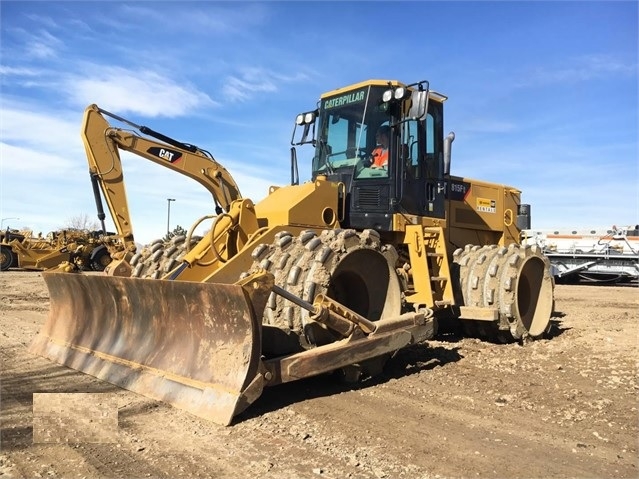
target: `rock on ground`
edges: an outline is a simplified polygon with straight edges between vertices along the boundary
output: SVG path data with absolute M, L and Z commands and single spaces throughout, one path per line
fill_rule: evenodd
M 638 478 L 638 332 L 639 291 L 636 287 L 563 285 L 556 287 L 556 315 L 550 337 L 524 346 L 494 344 L 451 336 L 400 351 L 389 361 L 382 375 L 358 385 L 343 385 L 327 375 L 269 389 L 227 429 L 28 353 L 27 347 L 45 320 L 49 297 L 40 272 L 9 271 L 0 274 L 1 428 L 0 477 L 122 478 L 166 477 L 267 478 L 426 478 L 461 477 L 526 478 L 597 477 Z M 103 394 L 106 402 L 118 408 L 116 440 L 93 443 L 34 443 L 34 393 L 75 393 Z

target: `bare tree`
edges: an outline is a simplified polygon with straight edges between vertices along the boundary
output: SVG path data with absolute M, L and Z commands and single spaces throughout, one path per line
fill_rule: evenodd
M 83 213 L 81 214 L 67 219 L 64 228 L 71 229 L 84 230 L 88 230 L 92 231 L 100 229 L 99 221 L 90 219 L 89 214 Z

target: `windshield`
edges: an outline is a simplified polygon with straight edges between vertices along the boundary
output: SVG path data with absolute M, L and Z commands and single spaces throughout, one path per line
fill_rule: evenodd
M 313 174 L 330 174 L 336 170 L 346 168 L 355 170 L 355 175 L 359 177 L 371 177 L 388 176 L 388 170 L 381 168 L 373 168 L 371 156 L 378 145 L 376 141 L 376 133 L 380 126 L 389 124 L 390 118 L 387 103 L 382 102 L 382 94 L 389 87 L 379 86 L 367 86 L 362 88 L 323 99 L 320 108 L 320 116 L 317 146 L 313 164 Z

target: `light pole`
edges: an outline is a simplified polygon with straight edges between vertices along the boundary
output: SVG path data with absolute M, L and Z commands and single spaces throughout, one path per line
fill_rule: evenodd
M 8 220 L 20 220 L 20 218 L 18 217 L 10 217 L 6 218 L 2 218 L 0 221 L 0 229 L 2 229 L 3 223 Z
M 171 202 L 173 202 L 176 200 L 173 198 L 167 198 L 167 236 L 170 232 L 170 208 Z

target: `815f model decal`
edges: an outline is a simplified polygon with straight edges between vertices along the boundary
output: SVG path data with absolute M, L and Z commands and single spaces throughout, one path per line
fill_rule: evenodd
M 457 201 L 464 201 L 470 192 L 471 184 L 467 182 L 455 181 L 451 181 L 450 183 L 448 195 L 450 200 Z

